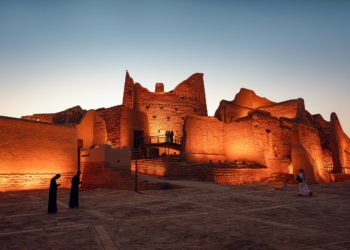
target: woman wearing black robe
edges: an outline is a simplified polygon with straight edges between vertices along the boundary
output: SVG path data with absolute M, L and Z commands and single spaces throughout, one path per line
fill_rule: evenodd
M 50 184 L 49 196 L 48 207 L 48 213 L 56 213 L 57 211 L 57 187 L 61 185 L 59 184 L 58 183 L 57 185 L 56 180 L 60 178 L 60 176 L 62 175 L 58 174 L 51 179 Z
M 79 170 L 76 175 L 72 178 L 72 183 L 70 196 L 69 207 L 72 208 L 78 208 L 79 206 L 79 184 L 81 184 L 80 180 L 80 176 L 81 172 Z

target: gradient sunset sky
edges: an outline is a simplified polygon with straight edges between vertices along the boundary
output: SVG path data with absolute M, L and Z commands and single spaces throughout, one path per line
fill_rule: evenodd
M 212 117 L 221 100 L 232 100 L 241 88 L 251 89 L 258 95 L 277 102 L 300 98 L 304 98 L 306 109 L 312 114 L 320 114 L 329 122 L 331 112 L 336 112 L 345 132 L 350 136 L 350 1 L 296 0 L 263 1 L 197 0 L 133 0 L 95 1 L 0 0 L 0 116 L 19 117 L 36 113 L 54 113 L 79 105 L 85 110 L 121 105 L 126 69 L 134 80 L 154 92 L 156 82 L 164 83 L 166 92 L 172 90 L 181 82 L 196 72 L 204 73 L 208 114 Z

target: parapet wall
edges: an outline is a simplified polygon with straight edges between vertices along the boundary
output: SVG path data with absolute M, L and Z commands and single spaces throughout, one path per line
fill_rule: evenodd
M 62 187 L 69 187 L 70 185 L 64 186 L 71 181 L 64 180 L 66 175 L 68 179 L 77 172 L 77 131 L 75 127 L 71 127 L 21 119 L 4 117 L 0 117 L 0 171 L 1 177 L 5 178 L 0 181 L 2 184 L 1 190 L 35 189 L 48 188 L 50 180 L 55 174 L 60 173 L 63 177 L 59 180 L 63 183 Z M 16 183 L 22 181 L 26 183 Z

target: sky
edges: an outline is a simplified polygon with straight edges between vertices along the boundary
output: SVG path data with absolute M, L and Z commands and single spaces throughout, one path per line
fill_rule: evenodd
M 255 0 L 115 0 L 111 1 L 69 0 L 52 1 L 42 0 L 0 0 L 0 115 L 12 117 L 44 113 L 54 113 L 79 105 L 85 110 L 121 105 L 126 69 L 134 81 L 154 92 L 156 82 L 164 83 L 165 91 L 173 90 L 179 83 L 198 72 L 203 73 L 209 117 L 213 116 L 221 100 L 232 101 L 241 88 L 251 89 L 258 95 L 277 102 L 300 98 L 304 99 L 306 109 L 312 114 L 320 114 L 329 122 L 332 111 L 337 114 L 345 133 L 350 134 L 350 1 L 340 0 L 289 0 Z

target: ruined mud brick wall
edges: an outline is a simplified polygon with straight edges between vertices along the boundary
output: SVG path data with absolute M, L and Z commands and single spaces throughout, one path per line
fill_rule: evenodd
M 336 113 L 332 113 L 331 116 L 330 127 L 331 145 L 333 165 L 333 171 L 334 173 L 338 173 L 346 171 L 346 174 L 350 174 L 350 140 L 348 136 L 344 133 Z
M 134 101 L 135 89 L 135 85 L 133 80 L 130 76 L 127 70 L 126 73 L 124 87 L 123 100 L 122 104 L 125 106 L 126 106 L 131 109 L 135 108 L 134 107 Z
M 130 146 L 128 147 L 134 148 L 134 131 L 143 131 L 143 136 L 147 137 L 148 135 L 149 137 L 149 128 L 148 119 L 147 115 L 143 112 L 138 110 L 127 108 L 129 107 L 123 107 L 121 114 L 120 127 L 120 141 L 121 147 L 126 146 Z
M 307 151 L 314 160 L 317 166 L 317 169 L 314 169 L 314 175 L 317 182 L 323 182 L 328 181 L 329 177 L 324 167 L 323 156 L 323 155 L 320 138 L 319 138 L 317 129 L 307 126 L 303 124 L 299 124 L 298 128 L 299 132 L 299 142 Z
M 219 121 L 213 117 L 191 116 L 187 116 L 185 121 L 184 128 L 184 134 L 182 142 L 182 148 L 181 150 L 183 158 L 184 156 L 188 162 L 209 162 L 210 159 L 214 162 L 220 160 L 223 162 L 225 159 L 225 153 L 224 142 L 225 138 L 224 129 L 225 124 Z
M 246 107 L 240 106 L 224 100 L 220 102 L 220 105 L 215 114 L 218 119 L 226 123 L 230 123 L 240 118 L 247 116 L 253 109 Z M 261 107 L 256 109 L 268 112 L 273 116 L 280 118 L 281 117 L 291 118 L 295 118 L 297 111 L 297 100 L 289 100 L 291 101 L 280 102 L 282 103 L 273 104 L 269 106 Z
M 236 105 L 230 102 L 223 100 L 220 103 L 219 107 L 216 111 L 214 116 L 225 123 L 230 123 L 240 118 L 247 116 L 249 111 L 253 110 L 252 109 Z
M 134 147 L 134 130 L 144 131 L 144 136 L 148 136 L 149 134 L 148 118 L 146 114 L 140 111 L 131 109 L 124 105 L 120 105 L 109 108 L 104 108 L 96 110 L 102 119 L 104 119 L 106 123 L 107 133 L 107 140 L 112 142 L 112 145 L 120 148 L 124 146 Z
M 219 106 L 216 111 L 214 116 L 220 120 L 226 123 L 230 123 L 235 120 L 247 115 L 248 111 L 256 109 L 260 107 L 267 106 L 275 104 L 276 103 L 264 98 L 260 97 L 255 94 L 255 92 L 247 89 L 241 88 L 240 92 L 236 94 L 236 95 L 233 101 L 224 101 L 226 100 L 221 101 Z
M 123 107 L 122 105 L 118 105 L 120 106 L 115 106 L 108 108 L 104 108 L 98 109 L 96 110 L 100 117 L 104 120 L 106 124 L 107 134 L 107 140 L 111 142 L 115 147 L 121 147 L 120 140 L 120 129 L 121 115 Z
M 258 110 L 261 110 L 269 112 L 271 115 L 272 116 L 280 118 L 281 117 L 291 118 L 295 118 L 295 117 L 297 113 L 297 107 L 298 103 L 297 100 L 288 100 L 290 101 L 286 101 L 263 107 L 258 108 Z
M 291 163 L 291 149 L 292 145 L 291 130 L 282 126 L 280 120 L 266 112 L 267 111 L 262 112 L 257 110 L 257 111 L 250 112 L 247 118 L 243 118 L 237 121 L 238 124 L 245 121 L 252 123 L 245 126 L 241 125 L 242 129 L 253 128 L 251 135 L 247 134 L 245 139 L 241 136 L 238 141 L 248 140 L 249 137 L 255 141 L 247 145 L 254 145 L 258 147 L 256 150 L 248 150 L 252 158 L 260 156 L 260 159 L 252 160 L 255 162 L 267 166 L 272 173 L 289 173 L 289 166 Z M 228 129 L 230 132 L 232 129 Z M 262 152 L 259 155 L 258 152 Z
M 320 114 L 315 114 L 317 115 L 312 115 L 314 122 L 312 126 L 318 130 L 319 137 L 321 142 L 321 146 L 323 151 L 323 157 L 324 165 L 332 165 L 331 146 L 330 126 L 330 122 L 326 121 Z
M 107 132 L 106 125 L 105 121 L 101 118 L 95 110 L 89 110 L 85 115 L 84 117 L 78 125 L 76 125 L 77 131 L 77 135 L 79 140 L 82 140 L 83 144 L 82 143 L 82 148 L 90 148 L 94 146 L 99 145 L 106 143 L 107 139 Z
M 236 94 L 235 98 L 232 102 L 235 104 L 240 106 L 249 108 L 254 109 L 265 106 L 267 106 L 275 104 L 275 102 L 273 102 L 263 97 L 257 96 L 254 91 L 248 89 L 242 88 L 241 88 L 239 93 Z
M 229 162 L 241 161 L 252 162 L 258 163 L 265 166 L 266 164 L 264 153 L 264 144 L 261 143 L 260 135 L 256 133 L 258 131 L 254 129 L 254 120 L 249 117 L 245 117 L 238 120 L 225 126 L 224 145 L 224 151 L 226 156 L 226 160 Z
M 186 115 L 192 115 L 207 116 L 207 110 L 203 76 L 201 73 L 197 73 L 191 76 L 186 80 L 181 83 L 172 91 L 166 92 L 161 92 L 164 88 L 161 83 L 156 83 L 157 92 L 151 92 L 147 89 L 143 87 L 138 83 L 133 84 L 133 81 L 127 73 L 125 84 L 124 93 L 123 104 L 144 112 L 147 114 L 149 123 L 149 132 L 151 136 L 164 136 L 166 130 L 174 131 L 174 135 L 181 137 L 184 120 Z
M 24 119 L 38 121 L 44 122 L 53 123 L 71 126 L 75 126 L 75 125 L 80 123 L 81 119 L 83 118 L 86 113 L 86 110 L 83 110 L 80 106 L 76 106 L 60 112 L 59 112 L 51 114 L 36 114 L 29 116 L 23 116 L 20 118 Z
M 295 124 L 292 129 L 293 139 L 293 145 L 299 145 L 303 146 L 310 156 L 314 161 L 316 166 L 312 169 L 306 167 L 308 166 L 302 167 L 306 173 L 307 177 L 309 183 L 318 182 L 329 182 L 329 176 L 324 167 L 323 157 L 323 153 L 320 140 L 319 138 L 317 129 L 307 126 L 303 124 Z M 295 168 L 293 173 L 296 175 L 298 174 L 299 170 Z
M 332 165 L 332 162 L 330 146 L 330 140 L 329 123 L 323 119 L 321 115 L 312 115 L 304 109 L 304 101 L 300 97 L 297 101 L 297 105 L 298 113 L 295 118 L 291 118 L 281 117 L 279 119 L 282 127 L 288 128 L 291 130 L 293 125 L 298 123 L 303 124 L 307 126 L 312 127 L 317 129 L 319 138 L 320 138 L 323 155 L 323 159 L 324 165 Z
M 63 184 L 63 188 L 71 185 L 64 186 L 71 181 L 64 180 L 65 176 L 73 176 L 77 169 L 77 132 L 75 127 L 71 127 L 27 120 L 5 117 L 0 116 L 0 173 L 2 178 L 0 182 L 5 185 L 0 190 L 17 190 L 17 188 L 30 189 L 34 189 L 47 188 L 47 180 L 50 180 L 55 174 L 59 173 L 63 176 L 60 180 Z M 25 185 L 19 183 L 19 180 L 27 180 Z M 8 174 L 12 174 L 11 180 Z

